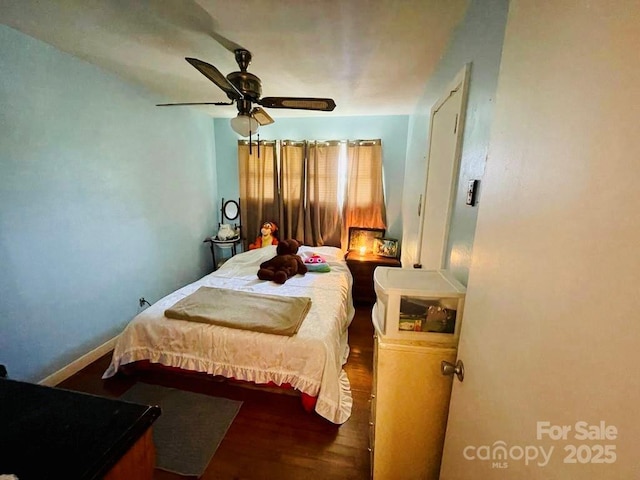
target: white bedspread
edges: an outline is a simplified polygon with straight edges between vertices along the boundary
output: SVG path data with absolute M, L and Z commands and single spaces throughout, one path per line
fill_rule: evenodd
M 350 417 L 352 402 L 349 381 L 342 367 L 348 355 L 347 330 L 354 314 L 351 296 L 352 279 L 341 250 L 333 247 L 301 247 L 298 253 L 303 257 L 316 253 L 327 259 L 332 271 L 325 273 L 309 273 L 291 278 L 283 285 L 259 280 L 256 276 L 259 264 L 275 256 L 275 245 L 235 255 L 215 272 L 166 296 L 135 317 L 118 338 L 111 363 L 102 378 L 112 377 L 121 365 L 142 360 L 173 367 L 259 383 L 289 384 L 302 392 L 317 397 L 316 412 L 333 423 L 342 424 Z M 261 333 L 179 320 L 168 320 L 163 311 L 201 286 L 210 286 L 276 295 L 311 297 L 312 305 L 297 334 L 291 337 Z

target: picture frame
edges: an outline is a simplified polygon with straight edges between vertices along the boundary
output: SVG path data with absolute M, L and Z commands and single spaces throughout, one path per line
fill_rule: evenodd
M 374 239 L 383 238 L 385 233 L 385 229 L 358 227 L 349 227 L 349 250 L 354 250 L 359 252 L 362 254 L 373 252 L 374 244 L 373 245 Z
M 373 253 L 379 256 L 393 258 L 397 258 L 399 251 L 399 243 L 397 239 L 387 238 L 375 238 L 373 244 Z

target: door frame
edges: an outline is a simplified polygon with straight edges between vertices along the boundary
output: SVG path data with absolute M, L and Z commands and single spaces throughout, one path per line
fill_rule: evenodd
M 428 150 L 424 188 L 420 197 L 418 209 L 419 227 L 417 246 L 414 268 L 421 268 L 422 246 L 424 234 L 424 220 L 423 216 L 426 208 L 426 194 L 429 178 L 429 167 L 431 159 L 434 117 L 447 100 L 455 93 L 461 89 L 462 96 L 456 134 L 456 143 L 453 161 L 454 165 L 452 178 L 450 187 L 446 227 L 440 257 L 439 268 L 445 268 L 445 253 L 448 244 L 452 210 L 455 201 L 460 168 L 463 134 L 465 126 L 467 105 L 468 101 L 471 63 L 466 63 L 449 84 L 444 93 L 434 104 L 431 110 L 428 137 Z

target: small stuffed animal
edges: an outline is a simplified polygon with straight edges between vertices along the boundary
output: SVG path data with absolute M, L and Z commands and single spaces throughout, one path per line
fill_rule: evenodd
M 255 242 L 249 245 L 249 250 L 255 249 L 278 244 L 278 239 L 273 235 L 278 229 L 277 225 L 273 222 L 265 222 L 261 228 L 261 235 L 256 238 Z
M 309 272 L 328 272 L 331 270 L 329 265 L 324 258 L 317 254 L 313 254 L 312 256 L 305 259 L 304 262 Z
M 269 260 L 262 263 L 257 274 L 259 279 L 273 281 L 279 284 L 283 284 L 290 278 L 298 274 L 304 275 L 307 271 L 307 268 L 300 257 L 297 254 L 299 247 L 299 242 L 293 239 L 279 241 L 276 250 L 277 255 Z

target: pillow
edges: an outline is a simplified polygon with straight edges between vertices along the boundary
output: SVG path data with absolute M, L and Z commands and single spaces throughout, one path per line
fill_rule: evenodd
M 330 272 L 330 267 L 324 258 L 317 254 L 313 254 L 313 255 L 309 257 L 304 259 L 304 263 L 307 268 L 309 272 Z

